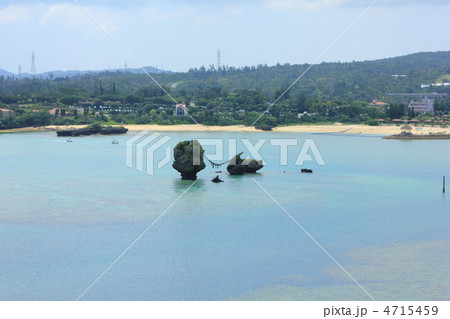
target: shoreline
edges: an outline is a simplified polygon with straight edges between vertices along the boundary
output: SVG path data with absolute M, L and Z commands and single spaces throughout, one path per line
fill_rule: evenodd
M 438 135 L 437 134 L 431 135 L 406 135 L 398 134 L 396 135 L 392 135 L 383 137 L 383 139 L 387 139 L 406 140 L 450 140 L 450 134 L 446 134 Z
M 400 126 L 392 125 L 371 126 L 360 124 L 351 125 L 345 124 L 305 125 L 299 125 L 276 127 L 271 131 L 264 131 L 255 129 L 254 127 L 241 125 L 225 126 L 208 126 L 192 124 L 174 125 L 142 125 L 122 125 L 130 131 L 140 131 L 144 130 L 169 132 L 167 131 L 182 132 L 276 132 L 309 133 L 330 133 L 353 134 L 395 135 L 400 133 Z M 79 128 L 85 127 L 87 125 L 78 125 L 57 126 L 32 127 L 2 130 L 0 133 L 31 132 L 36 132 L 55 131 L 60 129 Z M 450 134 L 450 128 L 424 126 L 422 127 L 414 127 L 412 132 L 416 135 L 428 135 L 431 133 Z M 122 126 L 120 125 L 111 125 L 114 126 Z
M 17 133 L 36 132 L 42 132 L 51 131 L 51 130 L 44 127 L 26 127 L 22 128 L 16 128 L 12 129 L 0 130 L 0 134 L 3 133 Z

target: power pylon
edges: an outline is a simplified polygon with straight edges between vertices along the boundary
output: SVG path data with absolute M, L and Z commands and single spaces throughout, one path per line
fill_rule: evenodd
M 36 75 L 36 71 L 35 56 L 34 52 L 32 52 L 31 57 L 31 73 L 32 75 Z
M 221 66 L 221 53 L 220 49 L 218 49 L 217 54 L 217 71 L 219 71 Z

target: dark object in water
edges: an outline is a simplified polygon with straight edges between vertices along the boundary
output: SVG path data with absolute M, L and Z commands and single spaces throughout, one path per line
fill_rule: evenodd
M 443 193 L 445 193 L 445 185 L 446 183 L 445 176 L 443 176 Z
M 218 175 L 213 179 L 212 178 L 212 182 L 217 183 L 223 182 L 224 181 L 220 179 Z
M 222 171 L 217 171 L 214 173 L 222 173 Z
M 301 169 L 301 172 L 304 173 L 313 173 L 313 170 L 309 169 Z

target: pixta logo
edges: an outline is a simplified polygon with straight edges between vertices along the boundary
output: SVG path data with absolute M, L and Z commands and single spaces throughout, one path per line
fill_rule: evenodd
M 161 133 L 144 130 L 135 135 L 126 142 L 126 165 L 131 168 L 135 167 L 139 171 L 144 172 L 144 163 L 146 163 L 146 173 L 149 175 L 154 175 L 155 157 L 155 151 L 164 146 L 167 142 L 171 140 L 172 138 L 168 136 L 162 136 Z M 171 161 L 171 150 L 170 146 L 166 146 L 165 151 L 165 155 L 163 159 L 156 163 L 157 169 L 160 169 Z
M 231 159 L 242 150 L 252 159 L 261 160 L 263 165 L 268 164 L 260 152 L 265 145 L 275 149 L 278 154 L 276 157 L 280 166 L 288 166 L 295 158 L 295 165 L 300 166 L 309 161 L 315 161 L 317 165 L 322 166 L 326 164 L 320 152 L 313 139 L 305 139 L 302 145 L 299 140 L 294 138 L 283 138 L 261 139 L 254 142 L 247 138 L 235 139 L 200 138 L 196 139 L 205 150 L 204 157 L 212 163 L 217 162 L 223 163 Z M 148 130 L 144 130 L 131 137 L 126 143 L 126 165 L 139 171 L 152 175 L 171 161 L 173 151 L 171 146 L 165 144 L 173 138 L 157 132 L 152 132 Z M 200 154 L 193 154 L 193 165 L 200 165 Z M 160 148 L 164 148 L 162 157 Z M 157 160 L 156 151 L 159 150 Z M 225 150 L 229 151 L 225 155 Z M 274 151 L 268 151 L 272 154 Z

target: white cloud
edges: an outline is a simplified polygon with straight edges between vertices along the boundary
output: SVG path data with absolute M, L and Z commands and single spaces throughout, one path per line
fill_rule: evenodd
M 17 21 L 23 21 L 28 19 L 29 15 L 29 11 L 27 7 L 16 5 L 11 5 L 0 10 L 0 24 L 8 24 L 13 23 Z
M 59 25 L 72 26 L 95 25 L 95 30 L 101 30 L 89 16 L 79 7 L 73 4 L 57 4 L 47 8 L 47 9 L 39 21 L 39 25 L 47 25 L 54 24 Z M 103 8 L 96 10 L 93 8 L 84 8 L 108 31 L 118 31 L 119 29 L 114 23 L 110 13 L 108 13 L 107 9 Z
M 205 25 L 210 25 L 215 24 L 220 22 L 221 20 L 218 19 L 214 17 L 210 16 L 207 16 L 203 17 L 197 17 L 195 20 L 197 23 Z
M 265 0 L 264 6 L 269 9 L 276 9 L 287 10 L 295 8 L 298 8 L 310 10 L 339 7 L 367 7 L 376 0 L 303 0 Z M 378 7 L 407 6 L 416 5 L 448 5 L 448 0 L 426 0 L 428 1 L 420 0 L 378 0 L 375 5 Z
M 328 7 L 333 7 L 340 6 L 347 3 L 352 1 L 346 0 L 267 0 L 265 3 L 265 7 L 272 9 L 284 9 L 301 8 L 311 10 Z
M 193 10 L 189 7 L 187 7 L 180 9 L 171 11 L 171 10 L 164 12 L 156 7 L 148 7 L 150 8 L 143 9 L 139 9 L 139 14 L 145 19 L 150 19 L 154 21 L 160 22 L 169 20 L 176 19 L 188 16 L 191 12 Z M 134 10 L 132 14 L 137 14 Z
M 241 7 L 237 6 L 225 6 L 224 9 L 225 12 L 231 15 L 239 15 L 243 13 L 243 11 Z
M 58 23 L 63 23 L 66 25 L 70 25 L 72 26 L 85 24 L 90 19 L 86 15 L 81 9 L 74 5 L 70 4 L 55 4 L 57 5 L 50 6 L 47 10 L 43 15 L 39 21 L 39 24 L 43 25 L 57 22 Z
M 222 7 L 217 8 L 213 7 L 204 8 L 204 10 L 200 11 L 195 11 L 195 21 L 200 24 L 207 25 L 211 25 L 221 23 L 227 20 L 227 18 L 232 17 L 233 19 L 243 14 L 243 7 L 227 5 Z

